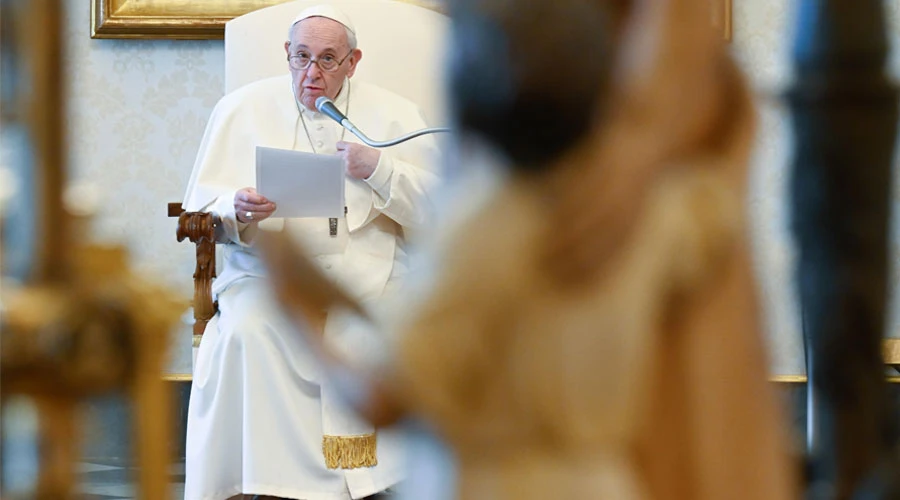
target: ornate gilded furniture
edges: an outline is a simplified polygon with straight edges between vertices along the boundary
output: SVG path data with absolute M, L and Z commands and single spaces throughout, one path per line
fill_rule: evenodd
M 86 219 L 98 201 L 82 197 L 68 211 L 63 208 L 66 151 L 64 133 L 65 90 L 63 86 L 63 7 L 58 0 L 3 0 L 2 30 L 3 62 L 2 122 L 5 149 L 18 151 L 13 160 L 3 162 L 20 188 L 9 195 L 11 210 L 2 210 L 3 254 L 16 257 L 3 262 L 3 291 L 0 295 L 0 402 L 7 403 L 15 396 L 30 400 L 37 411 L 39 474 L 32 496 L 43 499 L 72 498 L 79 447 L 77 434 L 78 406 L 85 398 L 113 392 L 124 393 L 134 407 L 139 493 L 142 498 L 168 499 L 169 433 L 172 427 L 171 396 L 162 376 L 166 344 L 180 308 L 170 293 L 129 272 L 124 248 L 84 243 L 81 235 L 87 234 Z M 3 464 L 29 459 L 4 446 Z M 74 217 L 72 208 L 82 212 Z

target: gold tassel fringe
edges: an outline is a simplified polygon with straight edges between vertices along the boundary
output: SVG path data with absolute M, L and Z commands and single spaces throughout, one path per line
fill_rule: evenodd
M 330 469 L 350 469 L 366 467 L 371 467 L 377 465 L 376 446 L 376 433 L 363 435 L 349 436 L 333 436 L 327 435 L 323 436 L 323 450 L 326 466 Z

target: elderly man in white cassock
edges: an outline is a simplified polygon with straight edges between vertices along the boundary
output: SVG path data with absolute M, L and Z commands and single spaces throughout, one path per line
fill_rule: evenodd
M 197 357 L 188 414 L 185 499 L 216 500 L 247 495 L 316 500 L 356 499 L 376 495 L 402 479 L 399 436 L 381 430 L 377 433 L 336 401 L 301 338 L 276 309 L 254 241 L 260 223 L 271 217 L 277 207 L 255 188 L 255 147 L 262 146 L 341 156 L 346 170 L 345 217 L 338 219 L 299 218 L 266 220 L 301 240 L 325 273 L 372 309 L 407 273 L 404 233 L 426 223 L 430 211 L 429 192 L 436 182 L 437 149 L 427 136 L 381 151 L 364 146 L 332 120 L 316 111 L 315 100 L 325 95 L 362 130 L 374 137 L 391 137 L 425 127 L 420 110 L 410 101 L 377 87 L 351 79 L 362 57 L 349 16 L 331 6 L 316 6 L 303 11 L 292 24 L 285 47 L 288 74 L 252 83 L 225 96 L 215 107 L 203 138 L 184 202 L 186 211 L 212 211 L 222 219 L 217 235 L 224 244 L 224 268 L 212 287 L 220 310 L 206 328 Z M 334 314 L 325 323 L 325 338 L 349 353 L 365 357 L 372 345 L 359 343 Z

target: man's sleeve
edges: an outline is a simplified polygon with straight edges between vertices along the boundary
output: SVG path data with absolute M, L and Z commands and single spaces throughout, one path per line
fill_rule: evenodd
M 216 230 L 216 239 L 220 242 L 233 242 L 243 246 L 249 246 L 256 232 L 253 225 L 241 222 L 237 219 L 234 207 L 235 190 L 218 197 L 205 208 L 205 211 L 213 213 L 220 219 L 220 223 Z
M 202 139 L 184 200 L 183 206 L 185 210 L 211 212 L 221 220 L 216 230 L 216 240 L 222 242 L 233 242 L 244 246 L 249 244 L 255 231 L 252 225 L 245 224 L 238 221 L 234 209 L 234 199 L 237 188 L 237 170 L 244 166 L 248 160 L 246 152 L 241 150 L 238 141 L 233 140 L 235 123 L 233 109 L 220 101 L 213 110 Z
M 433 210 L 431 192 L 438 182 L 439 151 L 433 136 L 426 135 L 413 139 L 394 148 L 383 150 L 375 170 L 365 181 L 373 189 L 373 209 L 389 217 L 402 226 L 410 228 L 420 228 L 428 219 Z M 403 127 L 404 134 L 427 126 L 417 111 L 415 117 L 407 120 Z

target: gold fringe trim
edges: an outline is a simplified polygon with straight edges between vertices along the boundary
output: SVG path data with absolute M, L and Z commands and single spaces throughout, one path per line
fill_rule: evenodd
M 372 467 L 377 465 L 376 446 L 376 433 L 352 436 L 337 436 L 323 435 L 323 450 L 326 466 L 330 469 L 352 469 L 366 467 Z

